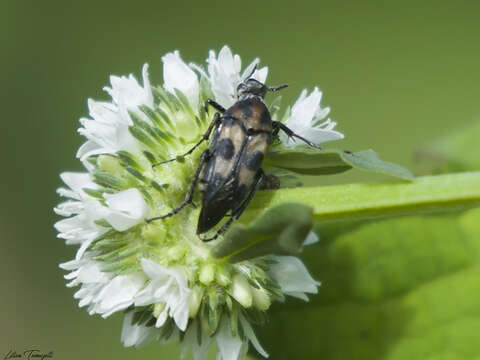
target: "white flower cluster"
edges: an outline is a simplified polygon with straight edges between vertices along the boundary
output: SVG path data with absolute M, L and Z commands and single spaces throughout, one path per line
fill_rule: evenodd
M 153 215 L 155 209 L 170 201 L 158 184 L 151 166 L 143 166 L 141 162 L 153 156 L 145 144 L 152 144 L 150 138 L 158 135 L 160 140 L 167 132 L 132 132 L 132 126 L 142 126 L 146 129 L 156 122 L 143 109 L 154 109 L 155 89 L 150 84 L 147 64 L 143 68 L 143 87 L 132 77 L 110 77 L 111 87 L 104 88 L 113 100 L 106 102 L 89 100 L 88 105 L 91 118 L 80 119 L 82 126 L 78 131 L 88 139 L 76 153 L 88 171 L 81 173 L 64 173 L 60 176 L 67 187 L 58 190 L 59 195 L 68 198 L 54 210 L 67 218 L 56 223 L 55 227 L 66 243 L 79 245 L 75 259 L 60 266 L 67 271 L 68 286 L 81 286 L 74 296 L 79 300 L 79 306 L 87 306 L 89 314 L 99 314 L 105 318 L 121 310 L 151 308 L 155 321 L 150 324 L 134 321 L 135 311 L 126 312 L 122 333 L 122 341 L 125 346 L 139 346 L 159 336 L 159 330 L 174 322 L 175 327 L 166 341 L 178 339 L 180 332 L 184 332 L 182 344 L 185 351 L 191 350 L 196 360 L 204 359 L 211 342 L 217 342 L 219 360 L 238 360 L 247 353 L 249 341 L 263 356 L 269 356 L 259 343 L 248 320 L 240 313 L 238 320 L 245 336 L 235 334 L 225 317 L 220 320 L 213 336 L 196 333 L 204 328 L 197 325 L 202 294 L 195 281 L 208 285 L 217 274 L 203 270 L 198 281 L 199 262 L 205 262 L 203 269 L 208 268 L 208 246 L 190 238 L 189 218 L 183 218 L 184 223 L 177 226 L 172 222 L 169 237 L 160 225 L 145 226 L 144 219 Z M 257 67 L 257 58 L 241 72 L 241 58 L 224 45 L 218 55 L 211 51 L 207 60 L 207 70 L 195 64 L 186 65 L 177 51 L 163 56 L 163 90 L 178 99 L 180 92 L 189 101 L 185 108 L 195 116 L 199 116 L 202 98 L 200 76 L 206 80 L 215 100 L 226 108 L 235 102 L 237 86 Z M 325 121 L 330 108 L 320 108 L 321 93 L 316 87 L 309 96 L 304 90 L 286 118 L 286 124 L 294 131 L 316 143 L 343 138 L 342 134 L 333 130 L 335 123 L 329 119 Z M 319 285 L 298 258 L 289 256 L 271 256 L 272 263 L 267 273 L 283 294 L 308 300 L 306 294 L 315 294 Z M 233 264 L 224 280 L 217 280 L 231 289 L 231 297 L 246 309 L 253 306 L 263 311 L 267 309 L 272 301 L 266 291 L 252 288 L 245 279 L 242 267 L 254 266 L 247 264 Z M 192 120 L 178 109 L 158 108 L 157 113 L 168 115 L 170 132 L 183 132 L 182 139 L 187 138 L 193 127 L 185 121 Z M 143 174 L 132 168 L 126 168 L 131 173 L 117 178 L 111 174 L 125 172 L 113 156 L 120 153 L 127 155 L 128 164 L 136 164 L 129 156 L 136 159 L 145 170 Z M 264 67 L 252 73 L 255 79 L 265 82 L 269 68 Z M 105 255 L 102 251 L 110 247 L 118 249 Z M 153 195 L 149 191 L 152 186 L 162 195 Z M 201 132 L 197 130 L 190 138 L 198 137 Z M 145 178 L 151 176 L 152 180 L 146 183 Z M 92 165 L 92 157 L 99 165 Z M 171 179 L 182 177 L 176 173 Z M 307 241 L 315 241 L 313 234 Z M 177 152 L 178 148 L 172 148 L 171 153 Z M 152 249 L 152 241 L 158 245 Z M 185 187 L 186 180 L 180 185 Z M 150 146 L 156 149 L 156 143 Z

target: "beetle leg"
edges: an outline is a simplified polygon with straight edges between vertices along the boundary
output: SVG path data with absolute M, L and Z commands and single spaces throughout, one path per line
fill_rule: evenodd
M 226 109 L 215 101 L 210 99 L 207 99 L 204 104 L 205 111 L 208 113 L 208 105 L 209 105 L 215 108 L 215 109 L 223 114 L 226 110 Z
M 213 237 L 205 239 L 201 239 L 205 242 L 211 241 L 216 239 L 220 235 L 224 233 L 230 226 L 233 222 L 239 218 L 247 207 L 250 202 L 253 198 L 255 194 L 260 187 L 265 176 L 264 171 L 260 168 L 257 172 L 255 182 L 251 186 L 251 190 L 243 202 L 237 208 L 232 210 L 231 216 L 220 228 Z
M 221 117 L 220 113 L 216 113 L 213 119 L 204 135 L 203 135 L 201 140 L 197 143 L 189 150 L 185 153 L 174 158 L 156 163 L 151 166 L 153 167 L 177 160 L 181 158 L 185 157 L 189 155 L 200 145 L 205 141 L 209 139 L 210 136 L 213 129 L 217 127 L 220 123 L 221 121 Z
M 149 223 L 153 221 L 166 218 L 172 216 L 176 214 L 187 205 L 193 203 L 193 198 L 195 187 L 197 183 L 204 165 L 208 161 L 210 157 L 210 153 L 207 148 L 202 154 L 199 165 L 196 170 L 193 178 L 188 189 L 185 199 L 175 208 L 168 213 L 162 216 L 153 217 L 153 218 L 146 219 L 146 222 Z
M 280 179 L 276 176 L 272 174 L 265 174 L 264 178 L 261 185 L 260 190 L 266 190 L 279 189 L 280 187 Z
M 274 127 L 273 134 L 277 135 L 279 130 L 283 130 L 287 135 L 288 137 L 293 138 L 297 138 L 303 141 L 310 146 L 320 150 L 324 150 L 322 148 L 308 140 L 301 136 L 297 134 L 285 125 L 283 123 L 276 121 L 272 121 L 273 129 Z

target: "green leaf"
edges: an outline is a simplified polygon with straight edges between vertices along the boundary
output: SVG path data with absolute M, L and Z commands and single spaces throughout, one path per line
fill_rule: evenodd
M 395 177 L 406 180 L 412 180 L 413 176 L 409 170 L 399 165 L 383 161 L 378 156 L 373 150 L 368 150 L 352 153 L 333 149 L 319 150 L 308 147 L 298 147 L 291 149 L 282 149 L 276 147 L 266 155 L 264 162 L 266 171 L 268 172 L 268 167 L 277 168 L 288 170 L 296 173 L 308 175 L 320 175 L 340 173 L 348 170 L 352 168 L 380 173 L 386 175 Z
M 333 221 L 367 219 L 366 218 L 422 214 L 432 212 L 442 212 L 470 208 L 480 205 L 480 172 L 467 173 L 454 174 L 416 178 L 413 182 L 406 182 L 382 184 L 353 184 L 317 187 L 306 187 L 290 189 L 282 189 L 274 191 L 261 191 L 257 193 L 254 199 L 241 219 L 242 222 L 247 222 L 258 217 L 265 207 L 269 207 L 286 202 L 297 202 L 313 208 L 315 221 Z
M 312 209 L 305 205 L 293 203 L 284 203 L 269 209 L 261 215 L 249 225 L 235 224 L 225 236 L 223 241 L 212 249 L 212 254 L 216 257 L 235 262 L 270 254 L 298 254 L 305 239 L 312 227 Z
M 319 228 L 321 241 L 305 252 L 304 260 L 312 275 L 323 282 L 318 295 L 310 296 L 310 304 L 290 299 L 273 309 L 270 323 L 260 329 L 259 336 L 273 359 L 304 359 L 321 358 L 325 360 L 343 359 L 394 360 L 427 359 L 477 359 L 480 352 L 478 337 L 480 326 L 480 210 L 476 209 L 469 212 L 419 217 L 407 217 L 374 222 L 357 223 L 353 231 L 339 234 Z
M 480 170 L 480 158 L 478 155 L 478 140 L 480 137 L 480 123 L 477 121 L 465 127 L 452 131 L 447 135 L 433 142 L 422 147 L 416 151 L 415 158 L 418 164 L 419 172 L 425 174 L 458 172 L 465 171 Z

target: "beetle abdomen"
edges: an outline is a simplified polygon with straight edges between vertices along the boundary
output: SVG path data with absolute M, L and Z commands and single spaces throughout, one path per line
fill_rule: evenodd
M 264 156 L 271 141 L 272 122 L 267 108 L 261 101 L 253 98 L 239 101 L 224 113 L 222 121 L 211 143 L 210 149 L 211 157 L 204 171 L 203 181 L 206 185 L 203 194 L 202 207 L 198 222 L 197 233 L 204 233 L 219 223 L 226 214 L 230 211 L 234 212 L 243 202 L 254 181 L 256 175 L 262 164 Z
M 220 222 L 221 220 L 231 208 L 235 188 L 231 182 L 230 184 L 224 184 L 216 194 L 208 199 L 204 196 L 197 226 L 197 235 L 206 232 Z M 213 180 L 216 182 L 221 181 L 223 184 L 223 179 L 218 178 Z
M 239 166 L 237 177 L 239 186 L 246 185 L 248 188 L 253 182 L 255 175 L 261 166 L 268 147 L 270 135 L 265 133 L 259 133 L 248 137 L 247 144 L 245 148 L 244 153 L 241 157 L 241 162 Z

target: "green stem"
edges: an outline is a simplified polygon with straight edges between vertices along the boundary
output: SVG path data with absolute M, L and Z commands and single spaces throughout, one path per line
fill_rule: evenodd
M 296 202 L 311 206 L 314 210 L 315 221 L 349 220 L 419 214 L 435 212 L 441 212 L 465 209 L 480 205 L 480 172 L 471 172 L 436 176 L 420 177 L 411 182 L 379 184 L 354 184 L 318 187 L 307 187 L 259 192 L 241 221 L 249 221 L 257 217 L 263 209 L 285 202 Z

